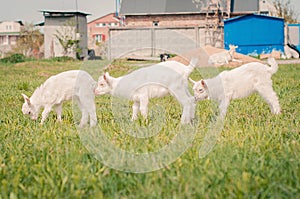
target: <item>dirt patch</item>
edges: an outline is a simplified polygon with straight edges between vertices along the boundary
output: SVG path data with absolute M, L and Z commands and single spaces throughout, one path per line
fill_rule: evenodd
M 227 50 L 210 46 L 204 46 L 206 47 L 194 49 L 192 50 L 172 58 L 169 60 L 174 60 L 182 63 L 186 65 L 188 65 L 191 58 L 194 57 L 198 57 L 199 61 L 197 66 L 199 67 L 203 67 L 210 66 L 208 63 L 208 59 L 210 55 L 221 52 L 227 51 Z M 240 60 L 242 62 L 237 62 L 233 61 L 228 64 L 222 66 L 229 67 L 237 67 L 243 64 L 251 62 L 262 62 L 261 60 L 245 55 L 235 52 L 234 55 L 234 59 Z
M 191 59 L 191 58 L 195 57 L 198 58 L 198 62 L 197 66 L 199 67 L 203 67 L 208 66 L 208 60 L 209 56 L 206 51 L 202 48 L 197 48 L 182 54 L 169 59 L 170 60 L 174 60 L 179 62 L 185 65 L 188 65 Z

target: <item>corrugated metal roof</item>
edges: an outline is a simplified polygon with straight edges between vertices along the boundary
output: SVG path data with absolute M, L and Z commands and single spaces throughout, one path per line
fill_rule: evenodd
M 0 32 L 0 35 L 20 35 L 20 32 Z
M 57 14 L 61 14 L 61 15 L 65 14 L 78 15 L 83 15 L 85 16 L 90 15 L 90 14 L 78 11 L 67 11 L 51 10 L 42 10 L 39 12 L 41 12 L 45 15 Z
M 265 18 L 272 19 L 281 20 L 285 20 L 282 18 L 271 16 L 264 15 L 254 14 L 246 14 L 248 15 L 243 15 L 227 19 L 224 20 L 224 24 L 225 23 L 237 20 L 244 18 L 254 17 Z
M 183 13 L 194 13 L 205 12 L 206 7 L 207 7 L 210 0 L 200 0 L 198 6 L 198 8 L 194 2 L 193 4 L 193 0 L 122 0 L 120 12 L 123 15 L 133 15 L 154 14 L 162 14 Z M 226 8 L 226 0 L 222 0 L 220 1 L 221 7 Z
M 206 12 L 206 8 L 208 7 L 210 0 L 122 0 L 121 5 L 120 13 L 124 15 L 131 15 L 154 14 L 162 14 L 183 13 L 197 13 L 201 12 L 202 13 Z M 246 13 L 257 12 L 259 9 L 259 0 L 231 0 L 230 2 L 231 8 L 231 12 L 236 13 Z M 223 10 L 227 10 L 227 0 L 219 0 L 220 6 Z M 199 3 L 193 3 L 197 1 Z

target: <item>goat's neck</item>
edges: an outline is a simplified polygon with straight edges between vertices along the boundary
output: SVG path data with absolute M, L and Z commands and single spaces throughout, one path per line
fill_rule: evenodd
M 110 94 L 113 94 L 115 89 L 116 89 L 116 88 L 120 81 L 123 77 L 119 77 L 117 78 L 111 77 L 111 81 L 110 79 L 111 83 L 111 88 L 112 88 L 110 92 Z
M 224 98 L 224 86 L 221 77 L 218 75 L 212 78 L 208 79 L 205 80 L 205 81 L 208 87 L 208 92 L 209 98 L 215 100 L 219 101 Z
M 44 89 L 44 84 L 41 85 L 41 86 L 36 89 L 30 98 L 31 105 L 32 103 L 35 106 L 40 106 L 40 104 L 44 103 L 42 102 L 43 98 L 42 94 Z

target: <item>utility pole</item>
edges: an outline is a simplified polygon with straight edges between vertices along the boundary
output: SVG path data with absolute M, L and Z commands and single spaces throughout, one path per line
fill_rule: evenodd
M 79 31 L 79 27 L 78 16 L 78 0 L 75 0 L 76 4 L 76 35 Z

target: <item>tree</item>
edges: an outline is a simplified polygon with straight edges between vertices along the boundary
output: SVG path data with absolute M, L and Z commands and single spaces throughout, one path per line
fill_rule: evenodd
M 298 23 L 297 17 L 298 19 L 298 13 L 295 12 L 293 6 L 292 8 L 290 0 L 274 0 L 274 2 L 273 3 L 276 10 L 276 13 L 278 17 L 284 18 L 285 22 L 290 23 Z
M 67 56 L 74 53 L 74 52 L 78 53 L 79 48 L 78 47 L 79 40 L 76 37 L 75 25 L 75 21 L 73 20 L 69 20 L 58 30 L 56 32 L 55 36 L 63 49 L 63 56 Z
M 42 33 L 32 24 L 25 24 L 23 28 L 22 28 L 20 32 L 20 36 L 17 41 L 15 46 L 12 48 L 13 53 L 17 53 L 25 55 L 27 57 L 33 57 L 40 58 L 42 54 L 42 49 L 41 49 L 44 42 L 44 37 Z

